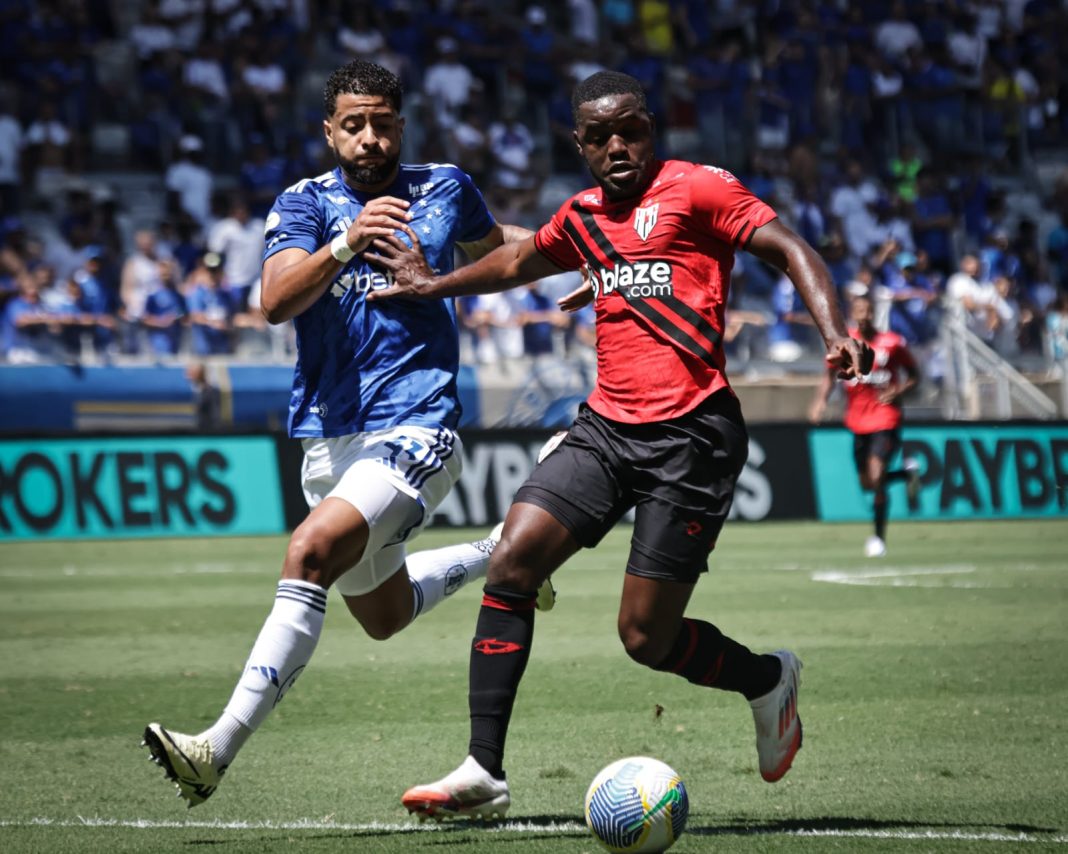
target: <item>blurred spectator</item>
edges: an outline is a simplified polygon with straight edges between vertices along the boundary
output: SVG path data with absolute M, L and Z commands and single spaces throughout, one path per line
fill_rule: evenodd
M 975 255 L 966 255 L 960 261 L 959 270 L 948 279 L 946 290 L 947 309 L 965 322 L 968 328 L 987 343 L 992 343 L 1001 323 L 999 312 L 999 295 L 991 283 L 981 283 L 978 277 L 980 273 L 980 261 Z
M 190 278 L 191 287 L 187 295 L 187 309 L 191 326 L 192 352 L 201 356 L 228 354 L 232 352 L 233 318 L 236 312 L 234 301 L 230 293 L 224 286 L 223 260 L 217 253 L 209 252 L 204 257 L 202 264 Z
M 710 40 L 701 52 L 691 57 L 688 63 L 688 85 L 693 94 L 703 153 L 710 162 L 737 168 L 742 158 L 745 137 L 744 110 L 750 79 L 750 70 L 741 55 L 741 45 L 734 39 Z
M 907 202 L 914 202 L 917 196 L 917 177 L 924 165 L 914 144 L 907 142 L 902 145 L 899 154 L 891 158 L 887 166 L 891 184 L 896 195 L 901 199 Z
M 548 25 L 548 16 L 544 7 L 537 5 L 527 7 L 525 15 L 525 26 L 521 29 L 519 37 L 522 48 L 523 61 L 522 65 L 523 87 L 525 94 L 536 102 L 547 103 L 552 94 L 557 81 L 554 65 L 556 38 L 552 30 Z
M 886 57 L 894 61 L 903 59 L 909 49 L 919 47 L 923 44 L 919 30 L 910 18 L 907 5 L 901 0 L 897 0 L 893 4 L 890 18 L 882 22 L 875 28 L 874 37 L 875 46 Z
M 179 273 L 173 261 L 166 260 L 159 263 L 160 273 L 156 289 L 147 297 L 141 318 L 141 322 L 146 331 L 150 353 L 156 356 L 175 356 L 180 350 L 182 327 L 186 312 L 185 300 L 179 291 Z
M 540 186 L 540 178 L 537 173 L 534 162 L 535 144 L 533 136 L 525 124 L 519 120 L 514 108 L 508 107 L 500 120 L 489 127 L 489 147 L 493 163 L 491 188 L 497 215 L 504 221 L 510 221 L 531 210 L 536 202 Z
M 517 321 L 522 329 L 524 353 L 529 356 L 539 356 L 552 354 L 554 350 L 553 330 L 564 330 L 569 324 L 568 315 L 560 310 L 550 296 L 542 292 L 539 281 L 528 284 L 520 295 Z
M 50 316 L 42 302 L 41 295 L 46 283 L 51 280 L 51 270 L 41 267 L 35 273 L 21 276 L 18 283 L 18 294 L 7 301 L 4 308 L 0 326 L 5 358 L 11 364 L 33 364 L 52 359 L 56 352 L 56 333 L 58 329 L 55 319 Z
M 881 276 L 885 289 L 882 295 L 890 300 L 889 329 L 903 336 L 911 345 L 922 346 L 933 340 L 937 333 L 939 316 L 935 310 L 939 297 L 933 281 L 917 269 L 917 255 L 908 251 L 899 251 L 886 261 Z
M 599 42 L 599 19 L 597 7 L 592 0 L 567 0 L 570 24 L 570 36 L 572 40 L 588 49 L 596 46 Z
M 814 323 L 795 287 L 788 277 L 784 275 L 778 279 L 773 296 L 774 322 L 768 330 L 769 357 L 777 362 L 795 362 L 813 346 L 815 329 Z
M 191 388 L 196 416 L 196 425 L 198 430 L 207 430 L 216 429 L 221 423 L 221 396 L 218 388 L 209 381 L 206 366 L 202 363 L 192 363 L 186 369 L 185 376 Z
M 450 129 L 450 138 L 453 151 L 452 155 L 457 165 L 470 175 L 479 188 L 487 187 L 490 163 L 489 138 L 482 113 L 476 106 L 469 104 L 463 107 L 459 118 Z
M 284 189 L 285 161 L 281 158 L 273 155 L 265 138 L 257 133 L 249 139 L 249 157 L 241 166 L 240 182 L 252 216 L 259 218 L 265 217 L 278 194 Z
M 262 218 L 253 217 L 247 204 L 239 195 L 231 199 L 228 215 L 217 221 L 208 233 L 207 245 L 210 252 L 223 256 L 227 285 L 233 296 L 235 311 L 244 311 L 248 304 L 248 295 L 253 285 L 260 275 L 264 245 L 265 222 Z
M 643 38 L 645 48 L 653 55 L 666 57 L 674 51 L 674 26 L 672 4 L 669 0 L 637 0 L 638 25 Z
M 77 277 L 72 276 L 53 288 L 46 294 L 42 294 L 42 300 L 50 317 L 54 319 L 59 349 L 56 355 L 74 361 L 81 360 L 83 334 L 91 334 L 95 327 L 95 317 L 89 309 Z
M 10 97 L 4 92 L 0 97 L 0 216 L 10 216 L 19 212 L 22 181 L 22 150 L 24 143 L 24 138 L 21 124 L 13 111 Z
M 71 132 L 63 121 L 59 118 L 57 106 L 54 101 L 46 100 L 39 104 L 37 117 L 27 128 L 24 143 L 30 173 L 34 176 L 33 185 L 39 200 L 51 206 L 65 183 L 72 158 L 71 148 L 72 140 Z
M 830 211 L 837 219 L 851 254 L 857 258 L 863 258 L 879 242 L 880 234 L 877 222 L 872 210 L 879 198 L 879 191 L 872 181 L 866 177 L 859 161 L 851 159 L 846 167 L 844 183 L 835 189 L 830 198 Z
M 172 197 L 168 206 L 172 213 L 177 208 L 190 215 L 202 227 L 206 227 L 210 221 L 213 180 L 212 173 L 202 164 L 203 144 L 200 138 L 194 135 L 184 135 L 178 143 L 179 158 L 169 166 L 165 175 L 165 184 Z
M 1060 368 L 1062 380 L 1064 378 L 1065 365 L 1068 365 L 1068 294 L 1062 293 L 1050 307 L 1045 318 L 1048 357 Z
M 438 60 L 427 68 L 423 84 L 423 90 L 429 101 L 433 105 L 430 119 L 439 129 L 446 130 L 454 123 L 464 105 L 470 101 L 476 84 L 474 76 L 468 68 L 458 60 L 458 44 L 455 39 L 449 36 L 441 36 L 436 43 Z
M 372 22 L 371 10 L 366 2 L 346 3 L 349 12 L 343 16 L 340 28 L 337 33 L 338 45 L 352 56 L 380 64 L 380 55 L 386 47 L 386 41 L 381 29 Z
M 914 204 L 913 233 L 916 247 L 925 251 L 933 268 L 944 273 L 951 269 L 953 252 L 951 231 L 956 220 L 950 199 L 937 175 L 925 168 L 918 175 L 917 197 Z
M 139 352 L 134 335 L 136 326 L 140 321 L 148 295 L 157 289 L 159 278 L 159 262 L 164 259 L 159 250 L 155 233 L 144 228 L 134 234 L 135 250 L 127 259 L 122 270 L 120 288 L 121 314 L 130 326 L 122 348 L 127 352 Z
M 175 33 L 160 14 L 160 3 L 156 0 L 150 0 L 140 9 L 140 20 L 130 28 L 127 37 L 133 46 L 139 61 L 149 62 L 158 54 L 176 47 L 177 41 Z

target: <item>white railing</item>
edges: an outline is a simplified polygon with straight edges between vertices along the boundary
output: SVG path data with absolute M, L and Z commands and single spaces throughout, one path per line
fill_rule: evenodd
M 1014 402 L 1023 416 L 1046 420 L 1056 419 L 1059 414 L 1057 405 L 1038 388 L 966 327 L 962 319 L 949 311 L 942 321 L 941 334 L 945 357 L 945 382 L 943 398 L 943 414 L 948 419 L 962 419 L 973 420 L 986 417 L 1001 420 L 1008 420 L 1014 417 Z M 993 390 L 993 412 L 984 407 L 984 391 L 987 387 Z
M 1014 415 L 1014 402 L 1024 415 L 1048 421 L 1058 416 L 1057 406 L 1029 380 L 985 344 L 981 338 L 965 326 L 963 320 L 949 312 L 942 320 L 942 343 L 945 355 L 945 386 L 942 398 L 942 411 L 945 418 L 971 420 L 982 417 L 992 417 L 1005 422 Z M 985 388 L 993 388 L 993 412 L 986 411 L 983 392 Z

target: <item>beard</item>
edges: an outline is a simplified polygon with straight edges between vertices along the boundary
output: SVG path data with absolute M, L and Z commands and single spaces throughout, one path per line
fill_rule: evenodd
M 381 184 L 392 177 L 399 164 L 400 158 L 399 152 L 394 156 L 379 164 L 361 165 L 350 159 L 345 158 L 335 151 L 335 156 L 338 163 L 343 172 L 350 181 L 358 185 L 371 186 Z

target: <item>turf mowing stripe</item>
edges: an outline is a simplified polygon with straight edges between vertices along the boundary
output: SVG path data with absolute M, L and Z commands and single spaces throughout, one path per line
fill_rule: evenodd
M 59 819 L 39 817 L 25 820 L 0 820 L 0 827 L 46 827 L 69 828 L 73 827 L 153 829 L 280 830 L 295 830 L 411 833 L 474 829 L 489 833 L 564 833 L 587 832 L 586 825 L 576 822 L 536 823 L 513 821 L 498 824 L 466 822 L 460 823 L 389 823 L 383 822 L 341 823 L 306 820 L 286 822 L 256 821 L 193 821 L 95 818 Z M 1068 835 L 1041 835 L 1022 833 L 974 832 L 929 830 L 925 831 L 860 829 L 839 830 L 829 829 L 804 829 L 736 828 L 727 827 L 699 830 L 691 835 L 743 836 L 747 835 L 905 840 L 999 842 L 1068 844 Z

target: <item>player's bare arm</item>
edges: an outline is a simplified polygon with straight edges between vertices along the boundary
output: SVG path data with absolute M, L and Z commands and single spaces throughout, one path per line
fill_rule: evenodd
M 902 365 L 906 373 L 906 379 L 900 384 L 893 384 L 879 396 L 879 402 L 886 404 L 897 404 L 900 400 L 919 384 L 919 372 L 915 364 L 910 361 Z
M 503 244 L 517 243 L 534 235 L 532 231 L 521 226 L 496 223 L 483 238 L 476 241 L 456 243 L 471 260 L 478 260 Z
M 824 372 L 809 409 L 808 416 L 811 423 L 817 424 L 822 421 L 826 408 L 827 402 L 835 386 L 836 369 L 829 369 Z
M 296 317 L 317 301 L 330 285 L 345 262 L 335 257 L 330 243 L 310 254 L 302 248 L 286 248 L 264 261 L 262 275 L 261 310 L 269 323 L 278 324 Z M 364 252 L 375 238 L 392 235 L 399 230 L 414 236 L 409 227 L 408 201 L 393 197 L 383 196 L 371 200 L 351 224 L 345 236 L 346 245 L 355 255 Z
M 844 318 L 838 306 L 836 292 L 828 271 L 817 253 L 805 241 L 776 219 L 756 229 L 747 248 L 750 252 L 778 269 L 788 276 L 801 295 L 825 343 L 827 351 L 826 359 L 828 366 L 836 369 L 840 378 L 851 378 L 871 372 L 873 353 L 867 345 L 850 337 L 847 332 Z
M 411 247 L 392 235 L 377 238 L 364 258 L 392 272 L 394 283 L 388 288 L 370 292 L 366 298 L 371 301 L 396 297 L 429 299 L 500 292 L 561 272 L 559 268 L 538 252 L 532 236 L 518 243 L 505 243 L 474 263 L 441 277 L 435 277 L 427 264 L 417 237 L 413 233 Z

